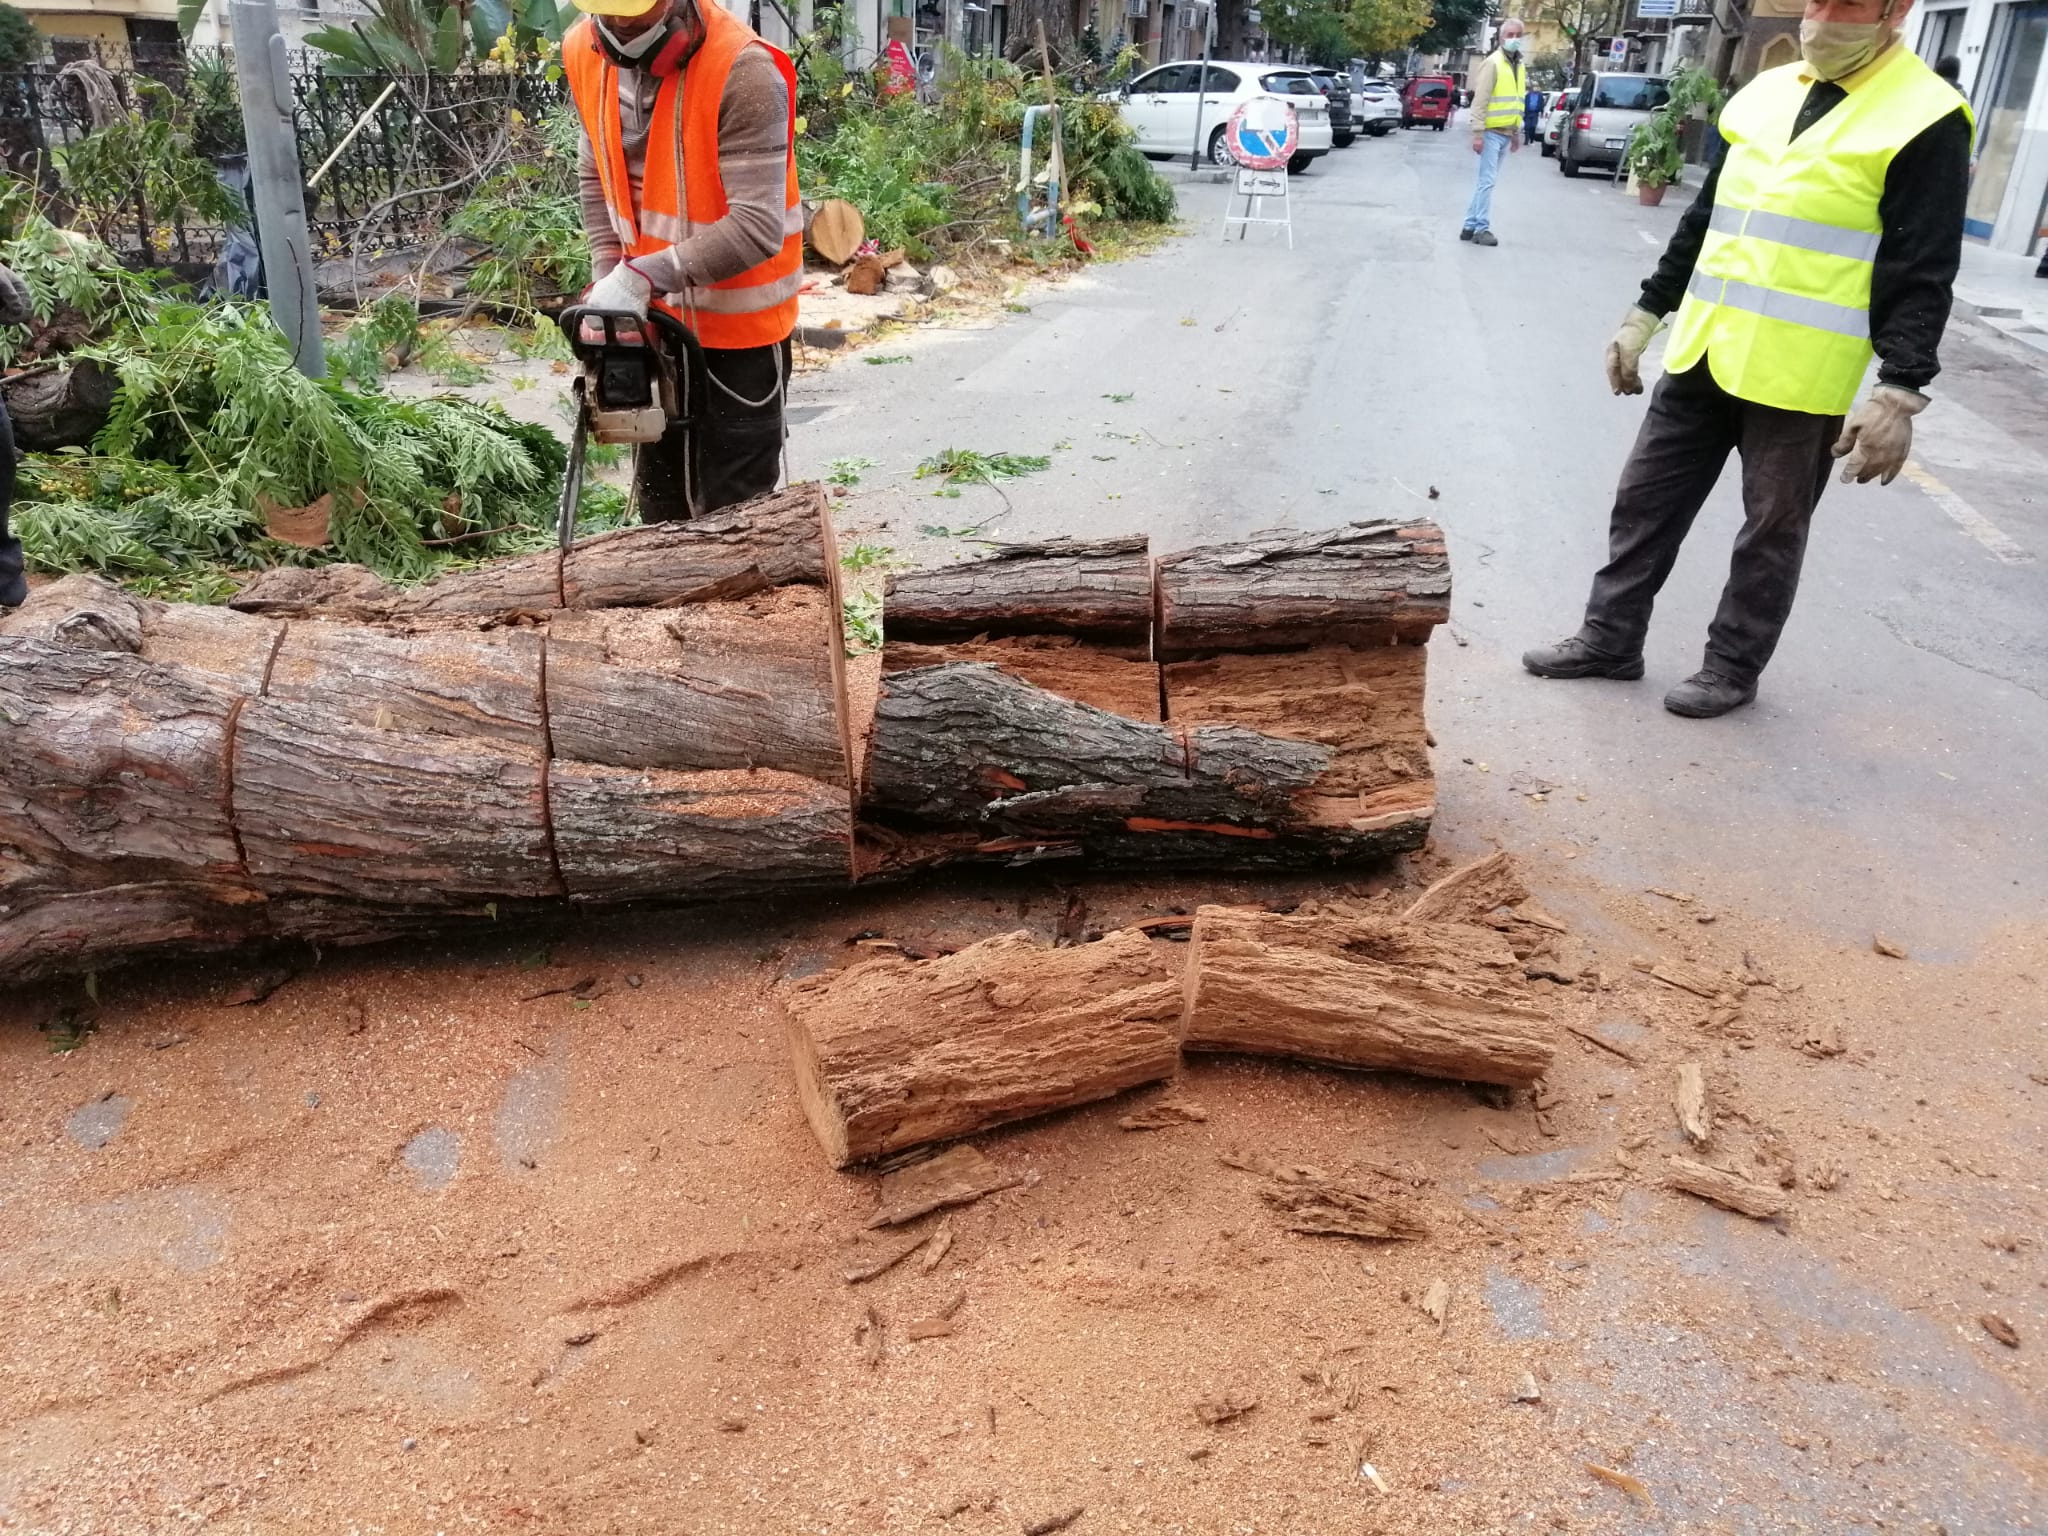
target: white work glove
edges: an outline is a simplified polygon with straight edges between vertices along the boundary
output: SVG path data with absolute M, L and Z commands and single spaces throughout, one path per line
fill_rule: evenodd
M 1663 323 L 1659 317 L 1638 306 L 1632 306 L 1615 335 L 1606 348 L 1604 361 L 1607 379 L 1615 395 L 1638 395 L 1644 392 L 1639 370 L 1640 360 L 1649 343 Z
M 1847 419 L 1841 435 L 1832 447 L 1833 456 L 1846 459 L 1841 477 L 1843 483 L 1866 483 L 1875 478 L 1888 485 L 1903 468 L 1912 446 L 1912 419 L 1929 404 L 1927 396 L 1899 386 L 1880 384 Z
M 33 301 L 27 287 L 16 274 L 4 266 L 0 266 L 0 325 L 18 325 L 28 323 L 34 316 Z
M 629 260 L 622 260 L 609 272 L 592 284 L 583 297 L 582 303 L 587 307 L 608 312 L 628 314 L 641 319 L 646 318 L 653 285 Z

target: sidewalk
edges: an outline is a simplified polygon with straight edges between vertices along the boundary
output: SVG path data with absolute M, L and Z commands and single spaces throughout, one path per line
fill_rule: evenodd
M 1966 240 L 1963 247 L 1961 269 L 1953 289 L 1957 311 L 1993 327 L 2013 339 L 2048 355 L 2048 279 L 2035 276 L 2037 258 L 1994 252 Z

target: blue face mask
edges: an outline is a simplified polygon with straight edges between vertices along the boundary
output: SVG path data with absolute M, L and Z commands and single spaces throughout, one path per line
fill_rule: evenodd
M 1502 39 L 1501 46 L 1510 58 L 1518 59 L 1523 50 L 1524 40 L 1521 36 Z

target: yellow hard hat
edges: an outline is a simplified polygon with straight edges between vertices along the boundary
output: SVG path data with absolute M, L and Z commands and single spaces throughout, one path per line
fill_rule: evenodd
M 643 16 L 665 4 L 668 0 L 573 0 L 578 9 L 591 15 L 622 18 L 635 18 Z

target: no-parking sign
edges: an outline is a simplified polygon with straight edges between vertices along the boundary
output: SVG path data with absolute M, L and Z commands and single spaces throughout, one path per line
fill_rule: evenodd
M 1298 148 L 1300 137 L 1298 118 L 1292 105 L 1278 97 L 1258 96 L 1243 102 L 1233 113 L 1226 128 L 1225 141 L 1233 160 L 1246 169 L 1267 171 L 1284 169 Z

